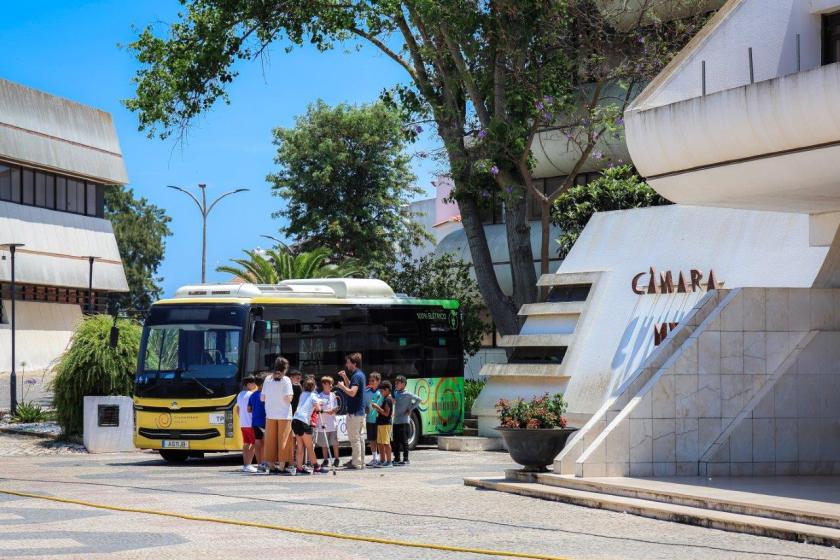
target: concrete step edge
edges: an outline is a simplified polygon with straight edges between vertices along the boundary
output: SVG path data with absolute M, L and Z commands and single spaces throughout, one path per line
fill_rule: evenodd
M 766 518 L 775 520 L 840 529 L 840 517 L 780 507 L 771 507 L 726 499 L 714 499 L 678 492 L 635 487 L 619 483 L 576 478 L 554 474 L 538 474 L 527 478 L 522 475 L 531 474 L 508 470 L 505 477 L 519 481 L 535 482 L 551 486 L 631 498 L 635 498 L 663 503 Z
M 467 478 L 463 482 L 468 486 L 510 493 L 525 496 L 630 514 L 657 519 L 740 533 L 829 546 L 840 546 L 840 530 L 824 527 L 739 514 L 618 496 L 551 486 L 537 483 L 515 482 L 504 479 L 489 479 Z

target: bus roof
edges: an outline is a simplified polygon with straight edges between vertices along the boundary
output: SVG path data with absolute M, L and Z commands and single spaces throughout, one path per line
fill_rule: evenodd
M 178 289 L 174 298 L 159 300 L 156 304 L 193 303 L 210 303 L 265 304 L 279 303 L 302 304 L 335 304 L 344 303 L 373 305 L 381 304 L 432 305 L 440 306 L 446 309 L 458 309 L 459 301 L 450 299 L 425 299 L 409 297 L 394 292 L 384 281 L 374 279 L 336 278 L 314 279 L 286 280 L 278 284 L 269 285 L 248 283 L 208 284 L 186 285 Z

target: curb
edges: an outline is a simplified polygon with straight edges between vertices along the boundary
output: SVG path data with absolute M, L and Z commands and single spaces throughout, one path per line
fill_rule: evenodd
M 0 428 L 0 433 L 6 433 L 16 435 L 21 435 L 43 439 L 62 440 L 62 434 L 43 433 L 33 432 L 4 426 Z M 64 440 L 73 443 L 77 443 L 69 440 Z

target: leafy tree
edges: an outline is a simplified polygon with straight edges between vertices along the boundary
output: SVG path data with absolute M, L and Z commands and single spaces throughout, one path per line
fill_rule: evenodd
M 631 166 L 625 165 L 605 169 L 600 176 L 587 185 L 576 186 L 561 194 L 553 204 L 552 220 L 563 232 L 557 241 L 560 246 L 558 252 L 560 258 L 565 258 L 593 214 L 599 212 L 672 204 L 655 191 L 636 174 Z
M 245 250 L 248 259 L 232 259 L 239 266 L 217 266 L 217 272 L 228 273 L 247 282 L 258 284 L 275 284 L 288 279 L 325 278 L 341 278 L 363 276 L 364 270 L 356 259 L 346 259 L 339 263 L 329 263 L 330 251 L 323 246 L 314 250 L 295 254 L 289 248 L 271 249 L 264 251 Z
M 133 374 L 136 368 L 140 346 L 141 328 L 137 322 L 130 320 L 119 320 L 120 335 L 117 347 L 113 350 L 109 346 L 109 337 L 113 319 L 107 315 L 95 315 L 84 318 L 75 332 L 68 349 L 62 356 L 55 368 L 55 376 L 51 383 L 58 422 L 65 434 L 81 434 L 83 426 L 83 401 L 85 396 L 102 395 L 131 395 L 133 390 Z
M 485 308 L 477 283 L 470 277 L 470 266 L 448 253 L 438 256 L 431 255 L 416 259 L 403 257 L 397 266 L 381 272 L 379 276 L 397 293 L 404 293 L 413 297 L 433 299 L 455 299 L 459 301 L 462 314 L 462 331 L 465 355 L 472 356 L 480 350 L 482 337 L 490 331 L 491 326 L 481 318 L 481 313 Z
M 123 186 L 111 186 L 105 189 L 105 216 L 111 222 L 120 252 L 130 292 L 117 299 L 122 309 L 146 309 L 160 296 L 162 289 L 159 284 L 163 279 L 155 276 L 164 256 L 165 246 L 164 238 L 171 234 L 168 224 L 171 220 L 162 209 L 148 202 L 145 197 L 135 198 L 133 190 Z
M 136 77 L 136 97 L 125 102 L 128 108 L 139 113 L 140 128 L 165 137 L 173 131 L 183 131 L 192 119 L 219 100 L 228 101 L 226 87 L 236 77 L 235 62 L 258 59 L 269 45 L 279 40 L 290 46 L 310 43 L 322 50 L 354 40 L 375 47 L 404 69 L 409 81 L 386 93 L 385 99 L 401 107 L 405 115 L 432 122 L 443 144 L 442 155 L 448 162 L 481 293 L 500 332 L 507 334 L 518 332 L 517 308 L 536 299 L 537 293 L 525 194 L 534 193 L 543 207 L 543 270 L 547 270 L 550 201 L 574 184 L 574 176 L 599 153 L 596 147 L 611 134 L 620 134 L 620 115 L 640 86 L 654 76 L 696 30 L 699 18 L 673 19 L 697 13 L 708 3 L 702 0 L 673 0 L 669 2 L 600 2 L 596 0 L 501 0 L 485 2 L 462 0 L 348 0 L 340 3 L 308 0 L 185 0 L 187 10 L 162 39 L 148 26 L 130 46 L 142 66 Z M 532 146 L 540 131 L 558 132 L 566 137 L 574 164 L 561 171 L 570 178 L 551 193 L 543 193 L 531 179 Z M 512 299 L 505 296 L 498 284 L 480 215 L 481 208 L 493 198 L 494 190 L 503 201 L 513 287 Z
M 353 257 L 372 267 L 395 262 L 397 250 L 407 253 L 429 236 L 406 209 L 411 197 L 423 191 L 413 185 L 414 180 L 404 148 L 409 138 L 398 113 L 381 102 L 357 107 L 341 104 L 333 108 L 320 101 L 309 106 L 305 115 L 298 117 L 294 128 L 278 128 L 273 131 L 278 148 L 275 160 L 281 170 L 268 176 L 275 194 L 287 200 L 286 208 L 274 214 L 289 220 L 283 232 L 293 238 L 305 249 L 327 247 L 335 259 Z

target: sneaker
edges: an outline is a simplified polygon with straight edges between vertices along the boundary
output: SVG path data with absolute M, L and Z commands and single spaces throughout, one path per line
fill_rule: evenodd
M 323 460 L 320 466 L 325 468 L 330 466 L 329 465 L 330 463 L 328 458 L 327 458 Z
M 393 466 L 398 467 L 405 466 L 405 463 L 402 461 L 394 461 L 393 464 Z
M 343 468 L 347 470 L 360 470 L 363 468 L 352 464 L 353 463 L 345 463 L 347 464 L 343 465 Z
M 309 475 L 313 473 L 313 468 L 307 465 L 304 465 L 303 467 L 298 470 L 298 474 L 300 474 Z
M 380 466 L 380 462 L 375 460 L 371 460 L 370 462 L 365 465 L 368 467 L 376 468 Z
M 250 473 L 255 473 L 259 472 L 259 469 L 254 465 L 248 465 L 243 467 L 243 472 Z
M 284 469 L 284 473 L 289 475 L 294 476 L 297 474 L 297 470 L 295 466 L 288 466 Z
M 312 472 L 316 474 L 325 473 L 327 467 L 323 467 L 320 465 L 315 465 L 315 466 L 312 470 Z
M 337 458 L 335 458 L 333 462 L 333 467 L 339 467 L 340 463 L 339 459 Z
M 394 466 L 392 462 L 391 461 L 387 461 L 387 462 L 382 463 L 379 465 L 381 469 L 382 468 L 391 468 Z
M 406 459 L 402 462 L 403 464 L 403 466 L 410 466 L 410 461 L 407 459 Z

